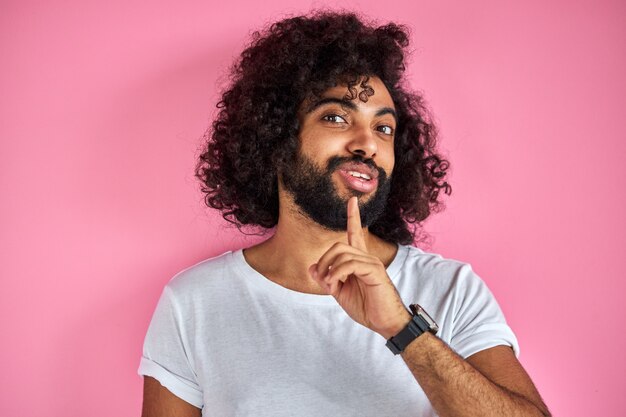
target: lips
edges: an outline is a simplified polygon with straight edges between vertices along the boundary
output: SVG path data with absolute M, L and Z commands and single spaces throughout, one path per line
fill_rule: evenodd
M 379 174 L 377 170 L 373 168 L 366 164 L 357 162 L 348 162 L 338 167 L 338 170 L 345 171 L 347 172 L 352 171 L 367 175 L 371 179 L 377 179 Z
M 347 188 L 349 188 L 362 193 L 369 193 L 375 190 L 378 185 L 378 176 L 379 174 L 377 170 L 365 164 L 356 162 L 349 162 L 340 166 L 337 170 Z

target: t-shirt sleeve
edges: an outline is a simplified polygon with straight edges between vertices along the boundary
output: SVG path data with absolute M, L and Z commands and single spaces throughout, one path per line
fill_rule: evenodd
M 466 358 L 478 352 L 495 346 L 504 345 L 512 347 L 516 356 L 519 356 L 519 346 L 515 335 L 506 322 L 504 315 L 495 298 L 487 286 L 478 275 L 474 272 L 469 264 L 464 264 L 459 271 L 459 279 L 457 287 L 458 292 L 457 296 L 460 301 L 459 307 L 455 312 L 453 320 L 453 333 L 451 338 L 450 345 L 461 357 Z
M 185 330 L 185 322 L 176 303 L 172 289 L 165 285 L 150 323 L 144 342 L 143 353 L 138 370 L 138 374 L 155 378 L 166 388 L 176 396 L 201 409 L 203 404 L 202 390 L 198 383 L 193 367 Z

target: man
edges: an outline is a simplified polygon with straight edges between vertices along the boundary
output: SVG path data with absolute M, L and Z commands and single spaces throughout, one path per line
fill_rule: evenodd
M 468 265 L 408 246 L 415 236 L 409 225 L 421 222 L 440 206 L 439 191 L 451 192 L 445 179 L 448 163 L 436 154 L 434 132 L 418 97 L 402 87 L 404 49 L 408 44 L 406 32 L 397 25 L 370 27 L 351 14 L 324 13 L 279 21 L 254 39 L 233 68 L 232 85 L 223 94 L 218 115 L 197 171 L 209 206 L 222 210 L 225 218 L 241 227 L 247 224 L 275 230 L 271 237 L 261 244 L 204 261 L 178 274 L 166 285 L 147 333 L 139 373 L 145 376 L 143 416 L 255 415 L 264 416 L 545 416 L 550 414 L 515 355 L 518 345 L 491 293 Z

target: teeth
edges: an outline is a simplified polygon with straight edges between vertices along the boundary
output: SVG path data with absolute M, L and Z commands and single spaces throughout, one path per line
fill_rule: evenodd
M 368 180 L 372 179 L 371 178 L 369 175 L 360 173 L 355 171 L 349 171 L 348 173 L 353 176 L 358 178 L 362 178 Z

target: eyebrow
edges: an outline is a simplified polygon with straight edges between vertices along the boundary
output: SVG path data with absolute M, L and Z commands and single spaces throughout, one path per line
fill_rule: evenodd
M 320 107 L 329 104 L 338 104 L 343 107 L 347 108 L 354 111 L 358 111 L 358 106 L 352 101 L 337 98 L 333 97 L 327 97 L 319 100 L 311 104 L 306 110 L 306 114 L 310 113 L 314 111 Z M 394 109 L 389 107 L 383 107 L 376 112 L 375 117 L 379 117 L 387 114 L 391 114 L 394 118 L 397 124 L 398 120 L 397 115 Z

